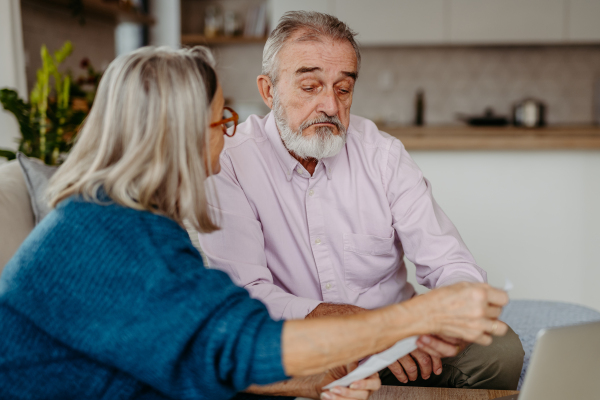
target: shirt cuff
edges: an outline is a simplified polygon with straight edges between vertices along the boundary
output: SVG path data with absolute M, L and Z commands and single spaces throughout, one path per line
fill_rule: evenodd
M 480 276 L 476 277 L 468 273 L 462 272 L 455 272 L 442 278 L 437 282 L 436 286 L 437 288 L 445 286 L 449 286 L 458 283 L 462 282 L 481 283 L 485 283 L 485 278 Z

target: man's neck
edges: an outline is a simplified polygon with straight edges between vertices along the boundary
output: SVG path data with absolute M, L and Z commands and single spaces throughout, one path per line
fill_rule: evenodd
M 307 171 L 311 176 L 313 175 L 316 167 L 318 163 L 318 160 L 313 158 L 303 159 L 297 156 L 291 151 L 289 151 L 290 155 L 296 159 Z

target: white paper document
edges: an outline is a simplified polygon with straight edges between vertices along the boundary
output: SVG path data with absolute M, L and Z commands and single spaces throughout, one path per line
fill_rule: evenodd
M 347 375 L 342 378 L 331 383 L 322 389 L 329 389 L 338 386 L 346 387 L 354 382 L 368 377 L 392 364 L 402 357 L 417 349 L 416 343 L 418 336 L 412 336 L 398 342 L 390 348 L 380 353 L 373 355 L 369 359 Z

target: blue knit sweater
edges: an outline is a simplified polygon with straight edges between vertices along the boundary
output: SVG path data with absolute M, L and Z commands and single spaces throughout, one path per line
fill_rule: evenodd
M 235 286 L 225 273 L 204 268 L 200 254 L 193 246 L 185 230 L 168 218 L 111 204 L 101 205 L 73 198 L 64 201 L 37 226 L 5 268 L 0 280 L 0 399 L 212 399 L 228 399 L 251 384 L 267 384 L 286 379 L 281 360 L 281 338 L 282 322 L 271 321 L 263 304 L 250 298 L 245 290 Z

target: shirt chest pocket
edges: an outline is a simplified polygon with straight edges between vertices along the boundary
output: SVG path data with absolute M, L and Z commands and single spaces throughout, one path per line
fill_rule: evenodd
M 395 240 L 393 231 L 391 237 L 387 238 L 368 235 L 356 234 L 343 234 L 344 248 L 344 264 L 345 282 L 347 287 L 353 290 L 363 292 L 374 286 L 378 283 L 387 278 L 397 269 L 399 260 L 399 253 L 394 244 Z

